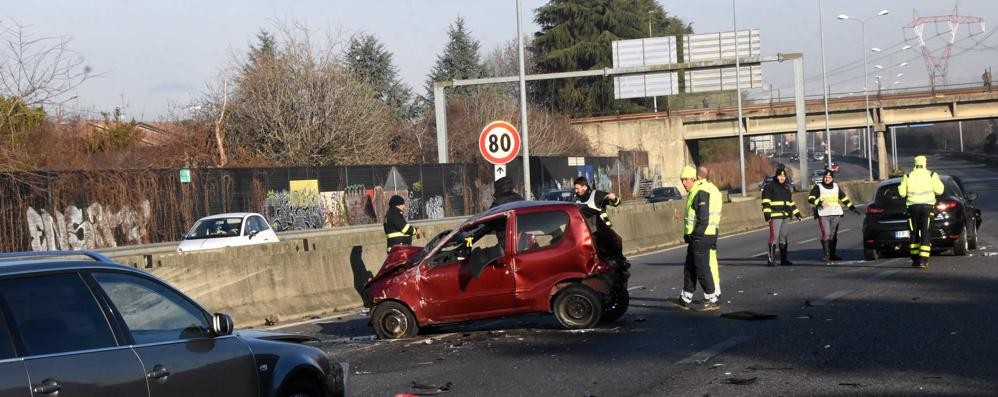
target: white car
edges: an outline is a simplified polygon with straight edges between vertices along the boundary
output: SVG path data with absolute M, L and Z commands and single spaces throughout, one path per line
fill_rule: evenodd
M 270 243 L 279 241 L 278 237 L 261 214 L 253 213 L 226 213 L 205 217 L 197 221 L 190 231 L 183 235 L 183 239 L 178 246 L 177 251 L 181 252 Z

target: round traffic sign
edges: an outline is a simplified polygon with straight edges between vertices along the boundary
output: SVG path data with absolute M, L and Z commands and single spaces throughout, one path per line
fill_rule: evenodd
M 519 135 L 515 127 L 504 121 L 494 121 L 486 126 L 480 134 L 479 143 L 479 147 L 480 151 L 486 160 L 494 164 L 506 164 L 513 160 L 518 154 L 520 149 L 521 143 Z

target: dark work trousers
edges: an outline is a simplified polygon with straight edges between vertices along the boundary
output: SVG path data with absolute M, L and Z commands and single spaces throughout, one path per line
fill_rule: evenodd
M 834 240 L 837 238 L 837 234 L 839 227 L 839 223 L 842 215 L 819 216 L 819 226 L 821 233 L 821 241 Z
M 769 238 L 768 243 L 770 246 L 779 244 L 788 245 L 787 227 L 790 222 L 789 218 L 772 218 L 769 222 Z
M 697 282 L 702 287 L 706 301 L 716 302 L 720 289 L 716 287 L 720 278 L 715 276 L 717 271 L 716 256 L 717 236 L 692 236 L 688 247 L 684 270 L 683 300 L 688 302 L 692 300 L 693 294 L 696 290 Z
M 932 205 L 924 204 L 917 204 L 908 206 L 909 218 L 909 224 L 911 232 L 911 237 L 910 254 L 913 259 L 920 258 L 928 259 L 930 257 L 931 245 L 931 236 L 930 223 L 934 214 Z

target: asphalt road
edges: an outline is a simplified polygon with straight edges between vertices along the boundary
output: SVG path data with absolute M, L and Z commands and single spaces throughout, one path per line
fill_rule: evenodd
M 321 337 L 321 347 L 337 361 L 350 362 L 349 394 L 359 396 L 385 396 L 432 391 L 412 386 L 449 386 L 448 396 L 573 396 L 912 395 L 992 395 L 998 392 L 998 321 L 998 254 L 998 227 L 998 169 L 978 164 L 931 159 L 930 169 L 962 176 L 968 191 L 980 193 L 977 203 L 984 215 L 978 250 L 969 257 L 933 256 L 928 270 L 911 269 L 907 257 L 862 262 L 861 216 L 845 215 L 840 231 L 840 254 L 845 260 L 829 267 L 819 261 L 818 224 L 812 219 L 790 225 L 793 267 L 765 267 L 765 232 L 761 230 L 723 238 L 718 242 L 722 290 L 722 311 L 713 313 L 683 312 L 664 301 L 681 290 L 684 246 L 632 258 L 631 308 L 621 320 L 606 327 L 580 331 L 561 330 L 551 315 L 534 315 L 431 329 L 416 338 L 399 341 L 372 341 L 366 317 L 358 313 L 287 327 L 282 330 Z M 751 311 L 778 316 L 773 320 L 750 321 L 722 318 L 719 313 Z

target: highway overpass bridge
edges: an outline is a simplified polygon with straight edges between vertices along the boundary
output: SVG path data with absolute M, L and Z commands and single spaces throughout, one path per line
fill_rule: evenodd
M 691 160 L 688 142 L 705 139 L 737 136 L 737 108 L 699 109 L 574 119 L 572 123 L 589 138 L 600 155 L 616 156 L 619 150 L 647 150 L 651 169 L 660 168 L 665 180 L 678 178 L 682 166 Z M 892 95 L 870 96 L 870 108 L 866 109 L 863 95 L 832 99 L 828 103 L 829 129 L 834 130 L 865 127 L 869 116 L 876 134 L 878 154 L 875 158 L 887 158 L 885 132 L 889 126 L 993 118 L 998 117 L 998 90 L 988 91 L 981 88 L 966 88 L 929 92 L 910 92 Z M 743 128 L 747 136 L 798 132 L 794 101 L 769 104 L 756 104 L 743 106 Z M 821 131 L 825 130 L 824 101 L 820 99 L 805 101 L 805 128 L 809 131 Z M 888 175 L 887 162 L 879 162 L 880 175 Z

